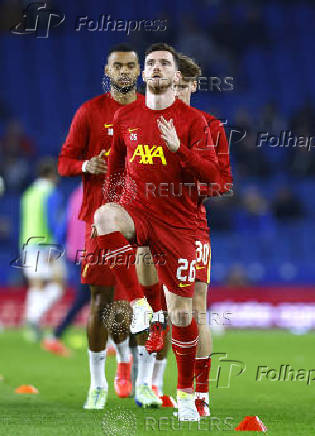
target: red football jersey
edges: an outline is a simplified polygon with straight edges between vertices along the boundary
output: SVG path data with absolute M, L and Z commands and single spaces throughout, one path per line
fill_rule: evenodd
M 209 183 L 220 183 L 220 174 L 215 150 L 207 124 L 200 112 L 177 99 L 172 105 L 163 110 L 152 110 L 141 102 L 136 102 L 121 109 L 115 114 L 114 123 L 114 137 L 109 162 L 108 179 L 108 200 L 111 196 L 113 188 L 111 181 L 115 179 L 116 174 L 123 173 L 126 164 L 127 185 L 124 189 L 120 199 L 120 204 L 136 209 L 138 213 L 154 217 L 176 227 L 195 229 L 196 225 L 198 191 L 197 186 L 197 181 Z M 167 120 L 173 119 L 177 134 L 180 140 L 180 148 L 175 152 L 171 152 L 166 145 L 158 128 L 157 120 L 162 116 Z
M 214 143 L 219 165 L 221 177 L 221 186 L 220 193 L 222 194 L 228 191 L 232 188 L 233 183 L 233 179 L 231 171 L 230 163 L 229 146 L 226 136 L 224 128 L 220 120 L 211 115 L 204 111 L 200 111 L 205 118 L 209 127 L 212 139 Z M 205 196 L 201 196 L 198 213 L 197 220 L 197 224 L 200 229 L 207 229 L 207 223 L 205 207 L 203 206 L 202 201 L 207 196 L 211 197 L 211 190 L 205 189 Z M 216 190 L 214 190 L 214 195 L 216 195 Z M 201 195 L 203 191 L 201 188 Z
M 62 147 L 58 161 L 58 171 L 61 176 L 73 176 L 82 175 L 83 185 L 83 196 L 81 209 L 79 215 L 79 219 L 87 221 L 92 221 L 95 211 L 103 202 L 103 194 L 102 190 L 105 177 L 103 174 L 97 175 L 86 173 L 82 173 L 82 165 L 84 161 L 98 155 L 103 149 L 107 151 L 103 159 L 107 160 L 110 150 L 113 134 L 113 120 L 115 112 L 123 106 L 112 98 L 109 92 L 86 101 L 77 111 L 73 119 L 65 142 Z M 140 94 L 137 94 L 137 99 L 143 101 L 144 97 Z

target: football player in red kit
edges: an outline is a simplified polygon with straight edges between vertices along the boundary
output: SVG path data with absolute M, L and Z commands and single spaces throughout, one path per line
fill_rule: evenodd
M 233 181 L 231 173 L 228 144 L 222 123 L 213 116 L 205 112 L 201 111 L 205 118 L 209 127 L 212 138 L 216 147 L 216 153 L 218 158 L 221 176 L 221 185 L 219 190 L 214 186 L 204 189 L 200 188 L 200 198 L 198 202 L 199 207 L 197 218 L 196 245 L 196 274 L 195 293 L 193 299 L 193 311 L 196 315 L 199 329 L 199 341 L 197 349 L 195 364 L 196 400 L 196 406 L 201 416 L 210 416 L 209 403 L 209 376 L 211 364 L 211 342 L 210 329 L 206 321 L 207 299 L 207 290 L 210 279 L 210 270 L 211 252 L 209 230 L 207 223 L 205 209 L 203 205 L 203 200 L 208 197 L 224 194 L 231 190 Z M 177 96 L 188 105 L 190 105 L 191 94 L 197 90 L 197 78 L 201 75 L 201 71 L 197 64 L 190 58 L 179 53 L 179 67 L 182 77 L 175 87 Z
M 87 333 L 89 344 L 89 353 L 91 382 L 87 400 L 84 407 L 88 409 L 99 409 L 104 407 L 106 401 L 108 388 L 105 376 L 105 351 L 108 333 L 112 335 L 116 345 L 118 364 L 115 380 L 115 391 L 121 397 L 128 397 L 131 391 L 129 352 L 129 325 L 125 326 L 125 334 L 121 335 L 114 331 L 108 332 L 102 320 L 102 314 L 105 306 L 113 301 L 113 294 L 115 285 L 115 300 L 141 301 L 143 296 L 136 280 L 135 266 L 130 265 L 131 285 L 128 290 L 128 296 L 124 296 L 119 292 L 122 288 L 117 283 L 109 265 L 104 265 L 99 257 L 99 252 L 95 238 L 91 238 L 91 225 L 94 219 L 94 212 L 104 203 L 103 189 L 107 166 L 113 134 L 113 120 L 115 112 L 120 108 L 135 101 L 143 100 L 143 96 L 136 92 L 136 85 L 140 70 L 137 53 L 129 46 L 124 44 L 112 48 L 108 54 L 107 63 L 105 67 L 105 75 L 110 79 L 110 91 L 85 102 L 77 111 L 72 121 L 68 135 L 59 155 L 58 168 L 59 174 L 63 176 L 82 176 L 83 184 L 83 199 L 79 219 L 84 220 L 86 225 L 85 253 L 80 252 L 81 247 L 78 247 L 78 262 L 82 260 L 81 281 L 90 285 L 91 295 L 91 303 L 87 329 Z M 126 311 L 130 307 L 127 303 Z
M 110 249 L 109 256 L 114 256 L 117 251 L 127 254 L 131 247 L 130 243 L 135 237 L 139 246 L 149 246 L 153 256 L 164 255 L 164 261 L 157 264 L 159 279 L 166 287 L 166 298 L 168 311 L 172 325 L 172 344 L 176 359 L 178 371 L 177 396 L 179 420 L 195 421 L 201 419 L 195 405 L 193 380 L 194 376 L 194 365 L 198 340 L 198 328 L 195 320 L 192 316 L 192 297 L 194 292 L 195 272 L 195 238 L 198 190 L 197 185 L 198 181 L 210 184 L 221 183 L 218 162 L 208 127 L 202 115 L 175 97 L 173 86 L 180 77 L 177 64 L 177 55 L 174 49 L 162 43 L 151 46 L 146 52 L 143 78 L 146 84 L 146 103 L 136 102 L 121 109 L 114 116 L 114 135 L 109 162 L 107 181 L 107 199 L 111 197 L 113 188 L 111 180 L 124 172 L 126 163 L 127 180 L 118 203 L 108 203 L 96 210 L 94 217 L 99 248 Z M 123 274 L 127 278 L 129 271 L 123 264 L 113 268 L 114 276 Z M 133 201 L 129 200 L 133 191 Z
M 196 401 L 196 406 L 200 416 L 210 416 L 209 401 L 209 376 L 211 364 L 211 341 L 210 330 L 206 320 L 207 289 L 210 279 L 210 261 L 211 255 L 210 240 L 203 200 L 208 196 L 221 195 L 232 188 L 232 178 L 229 159 L 229 149 L 228 144 L 222 123 L 213 116 L 205 112 L 202 112 L 208 124 L 213 141 L 216 146 L 215 150 L 218 158 L 222 182 L 220 193 L 217 186 L 200 188 L 200 197 L 198 201 L 198 207 L 196 238 L 196 275 L 195 292 L 193 298 L 193 312 L 196 317 L 199 330 L 199 339 L 195 361 Z M 175 86 L 176 96 L 190 106 L 191 94 L 197 90 L 197 79 L 201 74 L 201 70 L 193 60 L 179 53 L 179 70 L 181 74 L 181 78 Z M 164 348 L 159 352 L 159 344 L 152 329 L 153 322 L 149 338 L 146 343 L 146 348 L 150 351 L 158 351 L 157 358 L 154 363 L 152 381 L 153 389 L 164 399 L 165 404 L 171 403 L 163 393 L 163 377 L 166 364 L 168 341 L 164 341 Z M 140 283 L 149 283 L 155 291 L 155 298 L 160 292 L 162 300 L 164 296 L 159 285 L 155 267 L 151 262 L 138 262 L 137 270 Z M 149 247 L 140 247 L 138 251 L 150 258 L 150 252 Z

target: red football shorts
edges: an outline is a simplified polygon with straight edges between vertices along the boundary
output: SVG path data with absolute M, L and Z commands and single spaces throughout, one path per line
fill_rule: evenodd
M 119 286 L 115 286 L 115 279 L 109 264 L 108 263 L 104 263 L 99 251 L 97 243 L 97 238 L 91 238 L 91 223 L 86 223 L 85 242 L 85 254 L 82 258 L 81 269 L 81 283 L 88 284 L 94 286 L 100 286 L 115 287 L 114 296 L 114 300 L 128 300 L 125 295 L 122 288 Z
M 210 240 L 209 229 L 198 229 L 195 235 L 196 241 L 195 239 L 196 251 L 196 280 L 202 282 L 209 284 L 210 282 L 210 277 L 211 255 L 211 249 Z
M 141 212 L 133 207 L 127 206 L 126 209 L 132 218 L 135 224 L 137 244 L 140 246 L 149 246 L 152 254 L 154 263 L 157 269 L 159 278 L 159 282 L 164 284 L 170 292 L 185 297 L 192 297 L 194 293 L 194 285 L 196 272 L 195 268 L 196 260 L 195 236 L 191 230 L 176 228 L 152 217 L 148 218 Z

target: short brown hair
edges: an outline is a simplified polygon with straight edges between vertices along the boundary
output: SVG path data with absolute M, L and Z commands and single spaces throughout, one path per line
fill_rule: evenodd
M 178 68 L 179 62 L 178 54 L 174 48 L 166 43 L 160 42 L 162 43 L 155 43 L 150 46 L 145 52 L 145 58 L 151 53 L 157 51 L 166 51 L 171 53 L 172 55 L 177 68 Z
M 188 81 L 192 81 L 197 80 L 198 77 L 201 76 L 201 69 L 193 59 L 189 57 L 179 53 L 178 56 L 179 61 L 178 64 L 179 71 L 181 72 L 183 80 Z

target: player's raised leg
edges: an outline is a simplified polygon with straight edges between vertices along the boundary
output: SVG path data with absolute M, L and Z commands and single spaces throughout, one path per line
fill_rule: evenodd
M 135 266 L 127 260 L 134 250 L 129 241 L 135 237 L 135 228 L 133 220 L 126 210 L 118 204 L 114 203 L 108 203 L 96 210 L 94 219 L 97 235 L 97 242 L 100 249 L 105 251 L 105 259 L 115 259 L 118 255 L 123 261 L 117 262 L 114 260 L 112 271 L 117 284 L 123 288 L 128 296 L 133 310 L 133 317 L 130 329 L 131 333 L 138 333 L 147 329 L 152 315 L 152 310 L 144 296 L 139 286 Z

